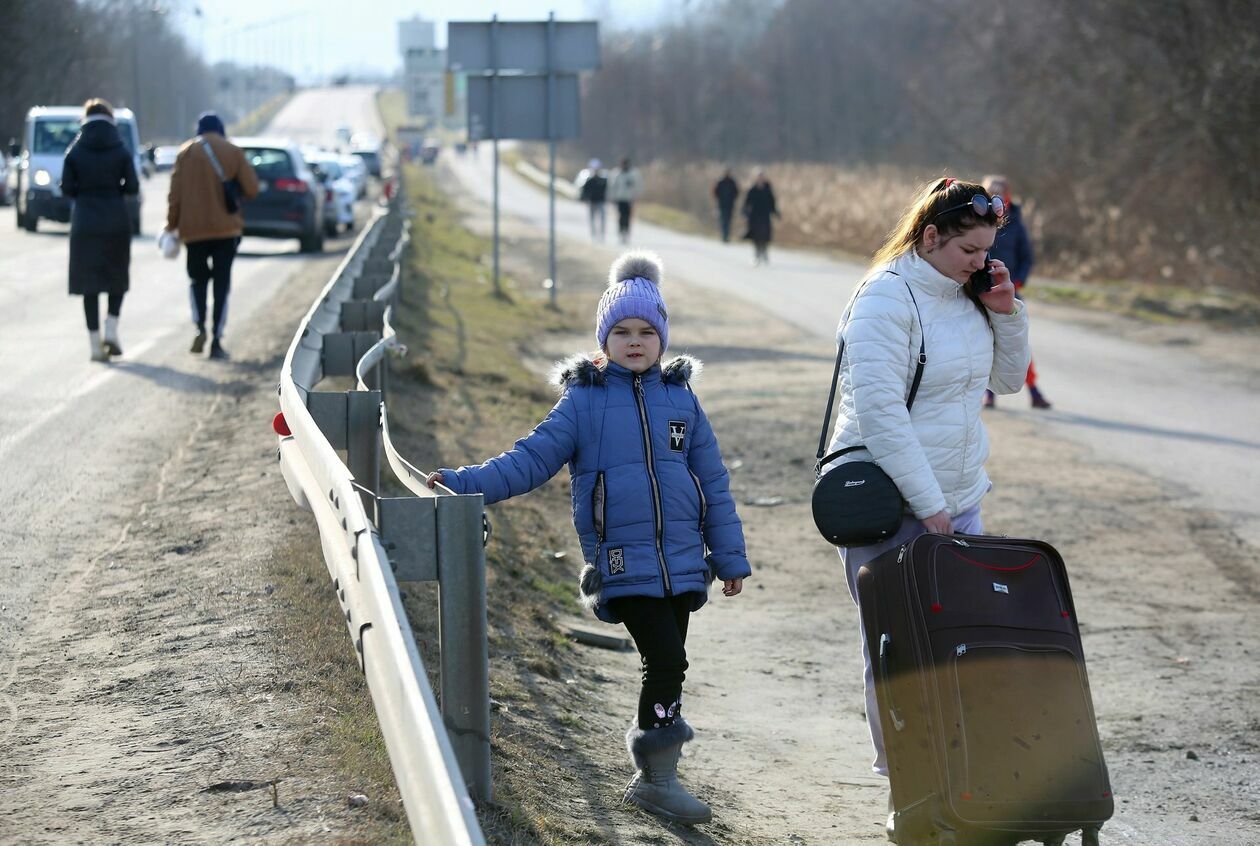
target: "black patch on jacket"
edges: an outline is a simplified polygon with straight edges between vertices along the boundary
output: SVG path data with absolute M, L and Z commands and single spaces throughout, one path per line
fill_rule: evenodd
M 670 443 L 670 450 L 676 452 L 683 452 L 685 448 L 686 428 L 686 421 L 680 420 L 668 420 Z
M 610 575 L 624 574 L 625 570 L 625 566 L 623 548 L 610 548 L 608 551 L 609 571 Z

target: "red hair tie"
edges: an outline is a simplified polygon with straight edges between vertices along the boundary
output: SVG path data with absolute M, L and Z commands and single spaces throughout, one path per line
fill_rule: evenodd
M 945 178 L 943 188 L 948 189 L 956 179 L 952 178 Z

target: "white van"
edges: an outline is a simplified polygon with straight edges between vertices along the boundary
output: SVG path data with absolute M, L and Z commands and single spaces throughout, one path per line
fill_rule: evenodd
M 21 143 L 12 152 L 14 158 L 10 166 L 17 170 L 14 199 L 18 227 L 34 232 L 41 218 L 66 223 L 70 221 L 71 202 L 61 194 L 60 185 L 65 152 L 79 132 L 83 111 L 81 106 L 37 106 L 28 110 Z M 148 174 L 144 169 L 137 122 L 131 110 L 123 108 L 114 111 L 115 121 L 124 144 L 133 157 L 138 178 Z M 126 197 L 133 233 L 139 235 L 142 194 Z

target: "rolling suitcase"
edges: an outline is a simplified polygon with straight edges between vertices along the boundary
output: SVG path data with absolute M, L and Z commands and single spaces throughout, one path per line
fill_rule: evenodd
M 871 657 L 888 764 L 893 808 L 889 837 L 900 846 L 1007 846 L 1029 839 L 1058 846 L 1071 831 L 1082 830 L 1082 846 L 1098 843 L 1099 828 L 1113 813 L 1113 799 L 1097 731 L 1078 626 L 1063 560 L 1052 546 L 1039 541 L 987 536 L 925 534 L 882 555 L 860 569 L 857 580 L 860 608 Z

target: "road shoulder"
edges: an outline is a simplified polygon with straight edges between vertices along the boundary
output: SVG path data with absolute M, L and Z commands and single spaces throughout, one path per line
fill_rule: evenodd
M 325 571 L 315 529 L 291 501 L 281 477 L 270 420 L 276 409 L 274 384 L 292 328 L 333 272 L 339 255 L 304 263 L 273 301 L 237 331 L 233 362 L 223 365 L 193 359 L 185 366 L 206 389 L 186 395 L 178 419 L 169 420 L 168 453 L 152 456 L 152 470 L 134 489 L 117 491 L 131 511 L 119 524 L 104 525 L 91 547 L 67 550 L 63 586 L 44 613 L 30 623 L 7 695 L 20 703 L 20 719 L 2 741 L 0 813 L 6 838 L 18 842 L 296 842 L 332 835 L 382 843 L 407 834 L 396 799 L 371 776 L 370 760 L 359 767 L 341 754 L 343 723 L 319 682 L 338 673 L 352 686 L 360 676 Z M 336 651 L 314 657 L 308 653 L 321 635 Z M 351 810 L 346 797 L 368 792 L 370 805 Z M 368 700 L 360 680 L 349 699 Z

